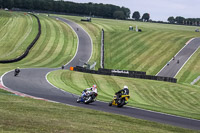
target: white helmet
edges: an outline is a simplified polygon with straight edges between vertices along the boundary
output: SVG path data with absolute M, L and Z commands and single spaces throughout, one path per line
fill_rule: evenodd
M 127 87 L 125 84 L 124 89 L 127 88 L 128 90 L 128 85 Z

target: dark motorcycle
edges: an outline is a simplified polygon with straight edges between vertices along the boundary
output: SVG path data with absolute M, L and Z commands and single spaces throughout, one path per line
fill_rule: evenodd
M 20 70 L 19 69 L 15 69 L 14 74 L 14 76 L 17 76 L 20 72 Z
M 82 103 L 88 104 L 93 102 L 96 101 L 96 98 L 98 94 L 94 92 L 88 92 L 90 91 L 86 92 L 86 94 L 83 98 L 79 97 L 77 100 L 77 103 L 84 102 Z

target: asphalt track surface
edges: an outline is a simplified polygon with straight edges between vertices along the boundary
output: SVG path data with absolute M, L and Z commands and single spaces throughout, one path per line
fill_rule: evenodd
M 157 76 L 170 77 L 175 77 L 185 64 L 190 58 L 198 49 L 200 46 L 200 38 L 195 38 L 193 39 L 187 43 L 186 43 L 185 47 L 182 48 L 175 56 L 175 58 L 170 60 L 168 64 L 166 64 L 162 70 L 157 74 Z M 179 60 L 179 63 L 176 62 Z
M 82 107 L 97 110 L 118 114 L 124 115 L 136 118 L 167 124 L 190 129 L 200 130 L 200 121 L 192 119 L 171 115 L 140 109 L 126 106 L 122 108 L 112 107 L 108 107 L 108 103 L 97 101 L 93 103 L 88 105 L 84 104 L 76 103 L 77 96 L 73 94 L 63 91 L 49 84 L 46 79 L 46 75 L 51 71 L 57 70 L 61 68 L 32 68 L 28 69 L 22 69 L 18 77 L 14 77 L 14 72 L 12 71 L 5 73 L 2 77 L 2 81 L 4 86 L 12 90 L 25 94 L 32 96 L 49 100 L 70 105 Z M 92 52 L 92 42 L 89 36 L 80 26 L 73 22 L 61 18 L 57 18 L 71 26 L 71 28 L 75 31 L 78 36 L 79 40 L 79 44 L 77 52 L 75 57 L 69 63 L 65 65 L 66 69 L 72 66 L 80 65 L 80 59 L 83 61 L 87 61 L 90 59 Z

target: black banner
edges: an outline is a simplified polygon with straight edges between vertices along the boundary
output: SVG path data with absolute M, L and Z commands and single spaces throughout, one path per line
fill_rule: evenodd
M 74 71 L 84 72 L 87 73 L 98 74 L 105 75 L 118 76 L 125 77 L 136 78 L 145 79 L 154 80 L 163 81 L 175 83 L 177 82 L 177 79 L 169 77 L 154 76 L 152 75 L 146 75 L 146 72 L 136 71 L 121 70 L 109 69 L 105 69 L 99 68 L 98 71 L 92 70 L 87 69 L 79 66 L 75 67 L 74 66 Z

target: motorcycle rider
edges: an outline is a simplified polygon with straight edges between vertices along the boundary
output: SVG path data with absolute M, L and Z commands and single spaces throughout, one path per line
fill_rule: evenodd
M 20 71 L 19 67 L 18 66 L 15 70 L 15 76 L 17 76 L 18 75 Z
M 122 95 L 129 95 L 129 91 L 128 86 L 125 85 L 124 88 L 116 93 L 115 94 L 117 97 L 117 102 L 118 100 L 121 96 Z
M 96 85 L 94 85 L 90 88 L 87 88 L 83 90 L 81 97 L 81 101 L 84 101 L 84 97 L 85 97 L 88 91 L 94 92 L 97 93 L 97 89 Z

